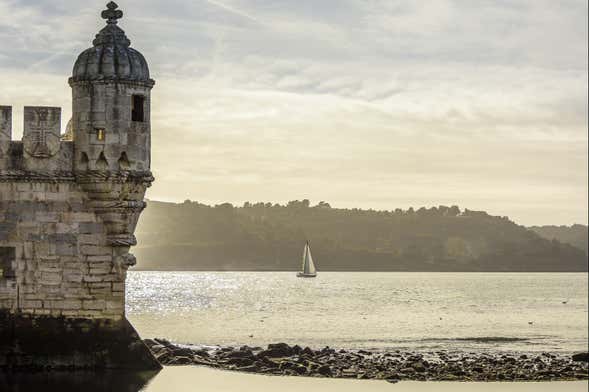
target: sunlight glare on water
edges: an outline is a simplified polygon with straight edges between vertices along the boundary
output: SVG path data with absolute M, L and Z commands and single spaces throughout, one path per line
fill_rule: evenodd
M 182 343 L 205 345 L 262 345 L 282 341 L 293 344 L 321 347 L 380 349 L 417 349 L 543 351 L 575 351 L 587 348 L 587 273 L 545 273 L 529 274 L 507 273 L 359 273 L 323 272 L 315 279 L 302 279 L 289 272 L 175 272 L 129 271 L 127 294 L 127 315 L 143 337 L 161 337 Z

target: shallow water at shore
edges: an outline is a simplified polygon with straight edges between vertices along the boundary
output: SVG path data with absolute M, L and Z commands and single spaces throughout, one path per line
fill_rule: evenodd
M 115 372 L 99 373 L 62 373 L 56 372 L 50 373 L 22 374 L 16 377 L 10 376 L 0 373 L 0 390 L 8 392 L 29 392 L 58 390 L 62 392 L 106 392 L 114 391 L 137 392 L 192 392 L 196 390 L 200 392 L 256 392 L 265 391 L 298 392 L 303 390 L 307 392 L 379 392 L 383 391 L 408 392 L 423 392 L 427 391 L 446 392 L 468 392 L 472 391 L 491 392 L 576 392 L 587 391 L 588 385 L 587 381 L 573 382 L 502 382 L 480 383 L 438 382 L 400 382 L 393 385 L 385 381 L 357 380 L 343 380 L 297 377 L 281 377 L 254 375 L 223 371 L 199 367 L 166 367 L 157 374 L 138 373 L 132 374 Z
M 177 342 L 204 345 L 264 345 L 281 341 L 318 348 L 325 346 L 340 348 L 471 351 L 562 352 L 587 351 L 587 273 L 348 273 L 324 272 L 314 279 L 300 279 L 288 272 L 129 272 L 127 300 L 128 317 L 143 337 L 163 337 Z
M 146 387 L 145 392 L 161 392 L 168 391 L 183 392 L 194 391 L 197 384 L 199 392 L 254 392 L 267 391 L 298 392 L 302 391 L 309 392 L 414 392 L 434 391 L 439 392 L 470 392 L 474 391 L 489 392 L 574 392 L 587 391 L 588 382 L 505 383 L 468 383 L 446 382 L 400 382 L 396 384 L 391 384 L 385 381 L 361 380 L 341 380 L 298 377 L 280 377 L 253 375 L 194 367 L 167 367 Z

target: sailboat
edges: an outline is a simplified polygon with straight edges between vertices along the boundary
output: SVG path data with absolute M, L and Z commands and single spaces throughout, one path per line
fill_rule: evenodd
M 302 260 L 302 270 L 297 273 L 297 277 L 316 277 L 317 273 L 312 258 L 310 248 L 308 240 L 305 245 Z

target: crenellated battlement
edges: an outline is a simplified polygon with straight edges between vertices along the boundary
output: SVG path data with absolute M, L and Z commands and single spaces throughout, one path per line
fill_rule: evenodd
M 57 107 L 33 106 L 24 106 L 23 127 L 23 136 L 21 141 L 12 141 L 12 106 L 0 106 L 0 177 L 5 176 L 9 171 L 14 179 L 17 172 L 33 172 L 42 173 L 46 176 L 51 172 L 71 172 L 73 168 L 73 142 L 62 140 L 61 129 L 61 108 Z

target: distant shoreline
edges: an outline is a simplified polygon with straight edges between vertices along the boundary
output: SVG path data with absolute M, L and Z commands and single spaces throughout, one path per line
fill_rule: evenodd
M 305 242 L 310 241 L 314 261 L 319 271 L 343 271 L 506 272 L 558 272 L 563 271 L 584 272 L 589 270 L 587 262 L 587 227 L 580 225 L 569 227 L 537 227 L 533 230 L 517 224 L 504 216 L 492 216 L 483 211 L 475 211 L 452 206 L 386 211 L 331 208 L 327 202 L 312 207 L 307 200 L 290 202 L 286 205 L 266 203 L 246 203 L 241 208 L 227 203 L 214 206 L 189 201 L 179 204 L 150 201 L 138 223 L 136 234 L 138 246 L 132 248 L 139 267 L 146 270 L 188 270 L 291 271 L 299 268 Z

